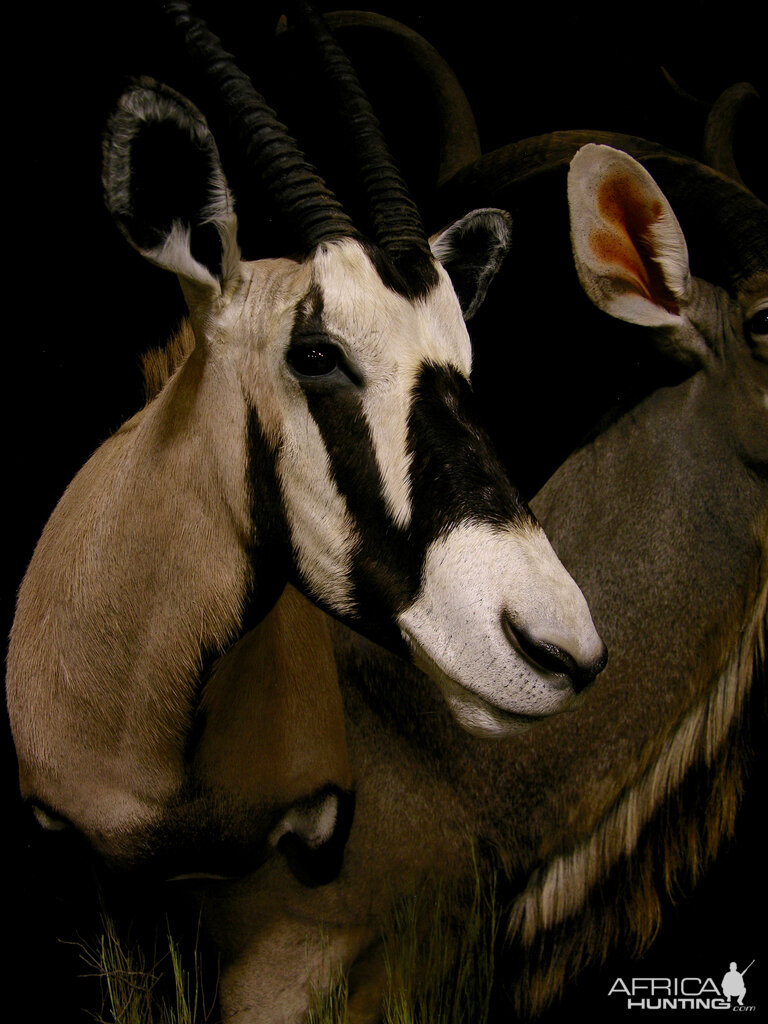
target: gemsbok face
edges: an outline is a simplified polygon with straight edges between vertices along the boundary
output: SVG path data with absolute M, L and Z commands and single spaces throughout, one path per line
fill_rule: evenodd
M 41 536 L 19 594 L 9 653 L 7 692 L 24 793 L 78 824 L 90 819 L 89 782 L 105 748 L 113 750 L 101 789 L 114 791 L 105 830 L 160 809 L 178 787 L 187 739 L 211 663 L 271 606 L 288 580 L 342 621 L 413 660 L 439 682 L 459 722 L 479 734 L 498 735 L 563 709 L 604 664 L 604 650 L 582 595 L 503 471 L 471 413 L 469 340 L 463 320 L 480 304 L 509 243 L 509 219 L 498 210 L 473 211 L 428 243 L 390 159 L 379 143 L 361 155 L 361 179 L 370 181 L 375 244 L 363 238 L 217 40 L 183 3 L 167 4 L 214 93 L 226 100 L 254 171 L 304 250 L 299 257 L 243 262 L 239 255 L 233 204 L 210 130 L 195 106 L 169 88 L 143 79 L 125 93 L 111 122 L 103 155 L 107 204 L 125 236 L 148 260 L 177 274 L 188 305 L 194 348 L 158 396 L 100 447 L 68 487 Z M 353 88 L 350 117 L 357 118 L 363 100 Z

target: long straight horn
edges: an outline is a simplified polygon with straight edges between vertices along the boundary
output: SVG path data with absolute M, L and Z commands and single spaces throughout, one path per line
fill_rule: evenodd
M 163 6 L 182 38 L 192 64 L 221 103 L 232 130 L 245 151 L 247 164 L 266 190 L 278 209 L 297 233 L 300 242 L 311 252 L 321 241 L 344 237 L 359 237 L 359 234 L 338 201 L 300 151 L 296 143 L 268 105 L 204 21 L 192 12 L 186 0 L 163 0 Z
M 377 244 L 401 270 L 421 265 L 422 273 L 432 266 L 431 250 L 419 213 L 386 143 L 378 120 L 350 62 L 320 15 L 303 0 L 289 0 L 289 9 L 312 40 L 315 56 L 322 69 L 324 79 L 335 91 L 339 106 L 339 115 L 353 139 L 358 169 L 365 190 Z

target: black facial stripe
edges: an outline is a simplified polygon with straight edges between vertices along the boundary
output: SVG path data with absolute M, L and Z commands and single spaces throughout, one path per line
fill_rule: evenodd
M 243 628 L 249 628 L 260 621 L 277 600 L 287 581 L 292 560 L 289 529 L 286 521 L 276 467 L 277 450 L 265 437 L 255 409 L 250 408 L 248 417 L 247 460 L 246 474 L 252 523 L 251 535 L 244 540 L 250 564 L 259 566 L 252 579 L 243 614 Z
M 303 335 L 319 336 L 327 334 L 323 319 L 323 298 L 321 289 L 317 283 L 313 282 L 303 299 L 298 303 L 295 311 L 292 332 L 292 344 L 298 343 Z
M 325 388 L 311 381 L 302 381 L 301 386 L 328 453 L 332 477 L 359 529 L 360 543 L 354 554 L 351 582 L 353 599 L 365 612 L 365 619 L 375 624 L 375 634 L 366 624 L 366 635 L 393 650 L 399 650 L 404 642 L 392 622 L 393 616 L 413 599 L 418 589 L 420 577 L 421 554 L 413 549 L 403 531 L 396 528 L 387 514 L 381 478 L 374 454 L 373 440 L 364 414 L 359 390 L 353 386 Z M 323 319 L 323 298 L 319 287 L 314 284 L 297 307 L 292 332 L 291 345 L 300 344 L 303 337 L 309 336 L 320 342 L 331 339 Z M 352 617 L 344 620 L 352 624 L 356 620 Z M 396 572 L 389 571 L 390 566 L 398 568 Z
M 418 591 L 425 552 L 433 541 L 463 521 L 487 522 L 502 527 L 533 521 L 531 514 L 494 455 L 487 437 L 472 417 L 472 391 L 467 381 L 455 370 L 428 364 L 421 371 L 414 392 L 408 427 L 408 445 L 411 456 L 412 517 L 408 528 L 398 528 L 387 513 L 383 486 L 360 394 L 354 389 L 329 391 L 305 387 L 308 405 L 326 446 L 334 481 L 358 527 L 361 541 L 354 554 L 353 595 L 364 610 L 366 620 L 372 611 L 378 619 L 388 620 L 413 601 Z M 398 636 L 392 631 L 372 638 L 391 646 Z
M 354 599 L 365 611 L 365 617 L 385 622 L 412 601 L 418 591 L 423 550 L 414 543 L 410 533 L 395 526 L 387 512 L 380 472 L 375 457 L 373 439 L 364 413 L 360 395 L 354 388 L 318 389 L 310 385 L 304 388 L 309 410 L 318 427 L 328 454 L 333 480 L 359 530 L 360 542 L 353 556 L 352 582 Z M 397 650 L 402 642 L 399 631 L 387 625 L 375 636 L 367 629 L 368 637 Z
M 495 455 L 490 441 L 474 411 L 474 399 L 470 384 L 457 370 L 427 363 L 422 369 L 414 393 L 408 427 L 408 443 L 411 454 L 411 478 L 412 516 L 424 541 L 429 543 L 464 521 L 486 522 L 500 527 L 534 521 L 532 515 Z
M 249 566 L 259 568 L 251 572 L 239 620 L 232 623 L 233 636 L 241 636 L 262 620 L 278 600 L 288 579 L 291 565 L 289 534 L 276 473 L 276 452 L 264 436 L 255 410 L 249 409 L 248 424 L 246 481 L 251 512 L 251 532 L 240 539 L 246 551 Z M 206 716 L 199 698 L 210 676 L 213 666 L 223 652 L 218 646 L 203 646 L 200 651 L 200 659 L 195 671 L 194 692 L 198 697 L 192 702 L 184 743 L 187 760 L 191 758 L 206 726 Z
M 359 542 L 353 555 L 352 596 L 366 620 L 366 635 L 393 650 L 403 643 L 393 621 L 396 614 L 412 602 L 420 587 L 424 557 L 429 544 L 465 520 L 505 526 L 534 520 L 494 454 L 488 438 L 474 418 L 471 386 L 456 370 L 425 363 L 414 388 L 408 424 L 408 449 L 412 457 L 411 474 L 412 514 L 408 528 L 397 528 L 388 512 L 372 436 L 365 416 L 360 388 L 351 386 L 320 387 L 311 381 L 301 381 L 302 389 L 327 451 L 332 478 L 358 528 Z M 299 344 L 302 338 L 333 342 L 323 321 L 323 296 L 315 284 L 296 308 L 291 344 Z M 367 623 L 376 623 L 376 636 Z M 354 616 L 345 620 L 354 625 Z

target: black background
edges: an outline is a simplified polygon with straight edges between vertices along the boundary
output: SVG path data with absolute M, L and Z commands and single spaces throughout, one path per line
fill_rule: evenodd
M 118 234 L 103 206 L 100 182 L 100 142 L 104 124 L 127 76 L 148 73 L 184 89 L 184 73 L 170 54 L 162 23 L 149 1 L 83 8 L 45 4 L 18 10 L 6 41 L 6 54 L 17 61 L 7 89 L 5 287 L 6 425 L 6 550 L 2 613 L 6 633 L 12 620 L 14 595 L 40 531 L 66 484 L 94 449 L 141 403 L 140 353 L 162 342 L 183 313 L 180 296 L 172 277 L 144 264 Z M 597 128 L 641 135 L 697 154 L 703 116 L 665 91 L 660 67 L 665 67 L 683 90 L 708 103 L 732 82 L 749 80 L 766 94 L 766 16 L 751 5 L 719 4 L 706 14 L 700 5 L 628 5 L 616 8 L 481 3 L 445 6 L 437 3 L 377 4 L 375 9 L 409 24 L 432 42 L 456 70 L 476 114 L 483 149 L 554 129 Z M 564 1022 L 580 1011 L 589 1019 L 619 1020 L 620 1014 L 606 994 L 617 975 L 722 975 L 729 961 L 758 959 L 750 977 L 759 1020 L 768 1006 L 763 932 L 765 853 L 759 826 L 763 816 L 764 760 L 756 756 L 736 836 L 695 891 L 669 906 L 660 939 L 639 964 L 621 955 L 585 976 L 547 1020 Z M 14 757 L 6 726 L 3 744 L 3 789 L 12 868 L 5 932 L 15 955 L 5 963 L 9 979 L 25 991 L 23 1021 L 88 1019 L 78 1011 L 81 990 L 67 980 L 78 968 L 74 949 L 57 941 L 77 926 L 78 891 L 60 865 L 45 862 L 23 826 L 16 794 Z M 397 68 L 391 68 L 393 100 L 381 114 L 418 193 L 429 190 L 434 153 L 417 104 L 396 93 Z M 272 70 L 259 42 L 270 19 L 248 5 L 223 2 L 202 7 L 230 49 L 252 51 L 256 83 L 268 96 Z M 738 144 L 749 150 L 750 185 L 765 197 L 768 161 L 753 159 L 766 137 L 753 133 Z M 254 259 L 268 243 L 255 237 L 245 255 Z

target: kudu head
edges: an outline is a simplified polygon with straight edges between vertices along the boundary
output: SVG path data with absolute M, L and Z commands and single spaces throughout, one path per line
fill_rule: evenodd
M 301 243 L 303 252 L 291 258 L 240 261 L 234 207 L 211 133 L 199 111 L 171 88 L 140 80 L 122 97 L 105 141 L 104 174 L 107 203 L 122 231 L 146 258 L 179 276 L 197 346 L 159 396 L 103 445 L 75 478 L 46 526 L 20 591 L 9 661 L 9 700 L 19 759 L 45 773 L 58 772 L 74 740 L 52 724 L 63 700 L 85 746 L 102 742 L 101 718 L 116 735 L 151 731 L 158 749 L 177 759 L 206 665 L 271 605 L 287 579 L 330 614 L 413 660 L 438 681 L 461 724 L 481 734 L 498 735 L 565 708 L 603 666 L 605 653 L 583 597 L 494 456 L 471 411 L 470 346 L 464 321 L 481 301 L 509 242 L 509 219 L 498 210 L 473 211 L 430 242 L 343 59 L 302 3 L 295 10 L 314 32 L 347 99 L 345 113 L 357 133 L 361 180 L 368 191 L 376 242 L 363 237 L 217 39 L 181 0 L 166 5 L 212 95 L 225 106 L 255 176 Z M 151 693 L 149 716 L 144 702 L 123 697 Z

